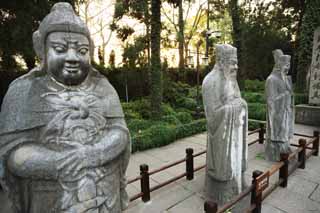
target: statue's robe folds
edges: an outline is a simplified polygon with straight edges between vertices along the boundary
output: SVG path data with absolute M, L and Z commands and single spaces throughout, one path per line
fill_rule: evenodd
M 0 115 L 0 165 L 2 169 L 0 180 L 4 189 L 8 190 L 15 212 L 26 213 L 62 212 L 67 213 L 75 212 L 106 213 L 118 213 L 128 205 L 128 197 L 125 190 L 126 182 L 125 173 L 129 160 L 131 149 L 129 132 L 126 126 L 122 109 L 117 93 L 107 79 L 94 70 L 91 71 L 86 81 L 80 86 L 66 89 L 58 83 L 54 81 L 43 71 L 36 69 L 16 80 L 11 84 L 3 102 Z M 70 151 L 76 151 L 78 147 L 101 145 L 106 148 L 108 144 L 104 141 L 111 141 L 116 135 L 121 135 L 122 148 L 119 154 L 110 147 L 111 151 L 106 154 L 100 152 L 94 153 L 87 159 L 102 163 L 95 167 L 82 169 L 76 177 L 65 177 L 60 179 L 58 174 L 54 179 L 40 170 L 32 177 L 26 177 L 22 174 L 30 175 L 23 167 L 19 168 L 20 176 L 7 165 L 12 153 L 25 145 L 34 145 L 43 149 L 57 152 Z M 28 155 L 32 157 L 32 153 L 24 153 Z M 33 170 L 37 169 L 36 163 Z
M 235 196 L 243 191 L 246 186 L 244 179 L 244 175 L 247 165 L 247 146 L 246 142 L 247 130 L 247 104 L 241 97 L 237 82 L 225 79 L 222 71 L 214 69 L 205 78 L 202 86 L 204 106 L 207 122 L 207 160 L 205 190 L 207 197 L 221 205 L 229 201 Z
M 280 157 L 280 153 L 291 153 L 289 142 L 293 137 L 294 131 L 294 102 L 292 92 L 292 86 L 290 78 L 287 76 L 281 76 L 280 70 L 274 70 L 266 80 L 266 88 L 267 110 L 267 125 L 266 156 L 268 160 L 274 161 L 278 161 Z

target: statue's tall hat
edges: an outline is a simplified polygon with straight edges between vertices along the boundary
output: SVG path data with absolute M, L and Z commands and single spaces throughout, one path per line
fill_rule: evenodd
M 237 58 L 237 48 L 236 48 L 231 45 L 227 44 L 217 44 L 216 46 L 215 44 L 216 50 L 216 59 L 217 63 L 222 64 L 226 64 L 229 60 L 233 58 Z
M 40 24 L 38 30 L 33 33 L 33 43 L 35 51 L 38 57 L 42 60 L 45 55 L 45 45 L 46 39 L 49 34 L 53 32 L 70 32 L 77 33 L 85 35 L 88 39 L 90 43 L 90 47 L 93 48 L 94 46 L 90 37 L 90 33 L 88 28 L 85 23 L 81 20 L 79 16 L 76 15 L 72 7 L 69 3 L 64 2 L 60 2 L 55 4 L 52 8 L 50 13 L 46 16 Z M 91 50 L 91 55 L 93 52 Z

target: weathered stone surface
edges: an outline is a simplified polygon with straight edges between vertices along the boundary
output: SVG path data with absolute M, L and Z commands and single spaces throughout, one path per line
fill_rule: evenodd
M 0 115 L 0 164 L 2 169 L 0 176 L 1 184 L 9 193 L 12 200 L 14 212 L 24 213 L 65 212 L 118 213 L 128 206 L 128 197 L 125 189 L 126 185 L 125 173 L 129 161 L 130 151 L 130 138 L 118 96 L 111 84 L 90 65 L 93 47 L 87 26 L 74 12 L 70 4 L 66 3 L 56 3 L 50 13 L 46 16 L 33 36 L 35 50 L 41 61 L 41 66 L 36 68 L 12 83 L 4 99 Z
M 217 62 L 214 68 L 204 79 L 202 87 L 204 106 L 207 122 L 208 133 L 207 148 L 207 171 L 205 189 L 207 198 L 217 201 L 220 206 L 227 202 L 233 197 L 241 192 L 246 186 L 244 179 L 244 175 L 247 165 L 247 155 L 248 149 L 246 141 L 247 133 L 247 104 L 241 97 L 240 91 L 236 79 L 238 66 L 237 65 L 237 49 L 229 45 L 216 45 L 217 58 Z M 240 210 L 234 210 L 234 212 L 243 212 Z
M 304 105 L 296 105 L 295 108 L 295 122 L 298 123 L 308 125 L 316 126 L 320 126 L 320 106 Z
M 267 126 L 266 151 L 266 158 L 271 161 L 278 161 L 280 157 L 280 153 L 287 153 L 291 152 L 289 142 L 293 137 L 294 129 L 293 131 L 294 121 L 294 109 L 293 92 L 291 78 L 287 75 L 290 68 L 290 61 L 291 57 L 288 55 L 283 55 L 282 50 L 274 50 L 273 52 L 275 63 L 275 65 L 272 72 L 269 76 L 266 81 L 266 85 L 267 113 Z
M 320 106 L 320 27 L 315 30 L 314 36 L 313 47 L 312 60 L 309 79 L 309 104 L 311 105 L 315 105 Z

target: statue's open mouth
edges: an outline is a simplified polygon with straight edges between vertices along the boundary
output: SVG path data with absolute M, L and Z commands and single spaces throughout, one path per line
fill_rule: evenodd
M 65 67 L 65 70 L 69 73 L 75 73 L 79 71 L 79 67 Z

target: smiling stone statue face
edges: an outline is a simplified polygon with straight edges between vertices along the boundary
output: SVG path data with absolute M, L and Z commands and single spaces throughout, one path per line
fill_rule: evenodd
M 90 68 L 89 42 L 86 36 L 76 33 L 58 32 L 54 32 L 49 34 L 46 42 L 47 52 L 46 56 L 47 68 L 47 73 L 57 81 L 65 85 L 72 86 L 81 84 L 85 80 L 88 75 Z

